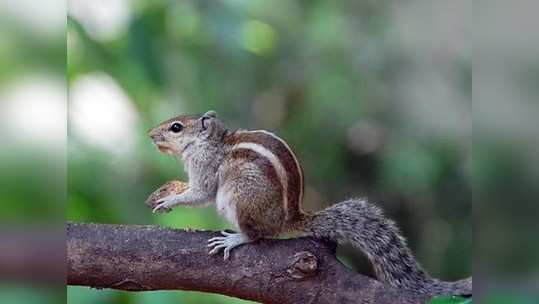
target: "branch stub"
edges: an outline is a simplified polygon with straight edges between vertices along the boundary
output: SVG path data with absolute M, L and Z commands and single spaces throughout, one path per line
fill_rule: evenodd
M 302 251 L 295 254 L 291 259 L 291 265 L 287 271 L 293 279 L 299 280 L 315 276 L 318 268 L 318 261 L 317 257 L 313 254 L 307 251 Z

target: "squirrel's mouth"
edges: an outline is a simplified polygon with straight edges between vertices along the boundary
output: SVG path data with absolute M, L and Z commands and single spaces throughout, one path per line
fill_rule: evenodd
M 174 154 L 174 150 L 173 146 L 170 145 L 160 133 L 152 133 L 150 130 L 150 136 L 154 144 L 159 150 L 161 152 L 165 154 Z
M 173 155 L 174 153 L 174 151 L 172 147 L 166 143 L 162 142 L 154 142 L 154 143 L 161 153 Z

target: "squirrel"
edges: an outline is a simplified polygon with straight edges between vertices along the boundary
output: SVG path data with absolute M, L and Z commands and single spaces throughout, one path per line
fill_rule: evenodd
M 299 161 L 286 142 L 268 131 L 228 130 L 213 110 L 201 115 L 183 115 L 167 120 L 147 133 L 161 152 L 182 158 L 188 177 L 189 187 L 185 192 L 166 196 L 158 200 L 153 212 L 165 212 L 178 205 L 189 206 L 205 206 L 211 202 L 215 202 L 219 213 L 227 219 L 239 233 L 221 232 L 223 236 L 209 239 L 210 254 L 218 253 L 222 249 L 224 253 L 224 259 L 228 259 L 233 248 L 263 238 L 276 237 L 280 234 L 293 231 L 339 243 L 349 243 L 366 254 L 372 264 L 378 280 L 391 286 L 427 295 L 472 295 L 472 277 L 451 283 L 430 277 L 415 259 L 395 223 L 385 217 L 380 209 L 363 199 L 350 199 L 313 214 L 303 211 L 301 207 L 304 189 L 303 174 Z

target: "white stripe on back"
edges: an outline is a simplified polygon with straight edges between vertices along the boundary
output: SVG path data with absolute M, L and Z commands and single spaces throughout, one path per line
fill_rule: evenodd
M 271 164 L 274 168 L 281 183 L 283 190 L 283 195 L 282 193 L 283 201 L 284 210 L 288 210 L 288 194 L 287 190 L 288 184 L 288 178 L 287 173 L 281 162 L 275 154 L 268 149 L 261 145 L 256 143 L 248 142 L 241 142 L 233 146 L 233 150 L 240 149 L 246 149 L 251 150 L 265 157 Z
M 273 166 L 282 185 L 283 191 L 283 205 L 286 211 L 288 208 L 288 175 L 280 160 L 273 152 L 262 145 L 257 143 L 247 142 L 240 142 L 231 149 L 249 149 L 267 158 Z M 264 130 L 255 130 L 251 131 L 243 130 L 237 133 L 262 133 L 268 135 L 277 140 L 284 145 L 293 158 L 299 174 L 300 180 L 300 188 L 298 206 L 301 210 L 301 206 L 303 195 L 303 174 L 299 162 L 297 158 L 286 142 L 272 133 Z
M 295 162 L 298 171 L 300 176 L 300 188 L 299 203 L 299 208 L 301 208 L 302 201 L 303 195 L 303 181 L 304 183 L 303 177 L 303 173 L 300 166 L 299 161 L 298 161 L 296 156 L 287 143 L 283 140 L 274 134 L 270 132 L 263 130 L 256 130 L 251 132 L 261 132 L 273 137 L 274 138 L 279 141 L 285 146 L 292 156 Z

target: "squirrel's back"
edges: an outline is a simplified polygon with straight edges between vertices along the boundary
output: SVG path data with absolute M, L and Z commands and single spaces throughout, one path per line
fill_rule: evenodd
M 302 213 L 301 208 L 301 204 L 304 190 L 302 169 L 296 155 L 284 141 L 272 133 L 262 130 L 250 131 L 242 130 L 238 130 L 229 134 L 225 140 L 226 149 L 227 151 L 225 159 L 244 160 L 250 163 L 260 163 L 259 167 L 269 171 L 269 176 L 275 176 L 282 190 L 282 194 L 281 198 L 285 213 L 286 221 L 294 221 L 299 219 Z M 265 164 L 270 164 L 269 168 Z

